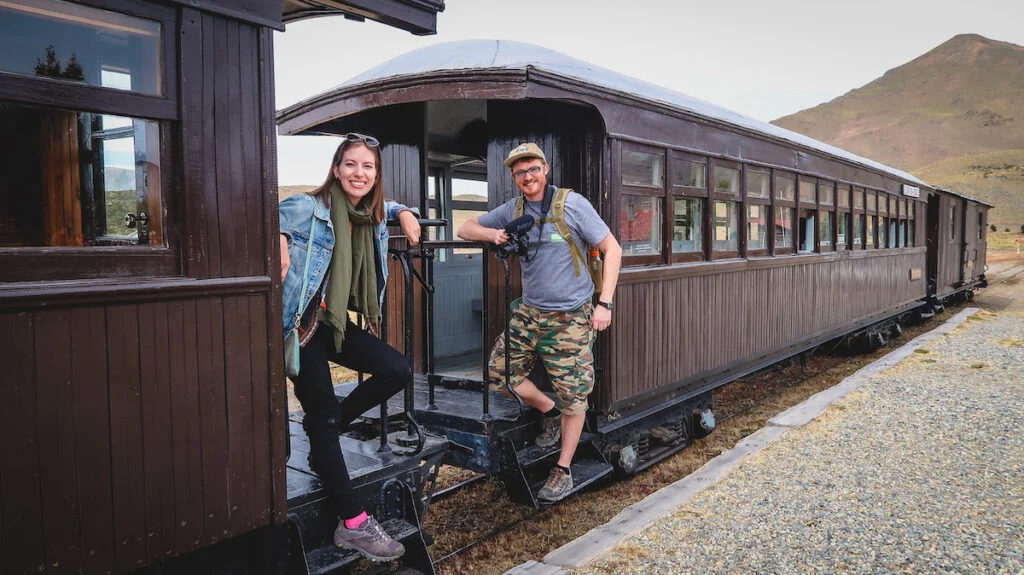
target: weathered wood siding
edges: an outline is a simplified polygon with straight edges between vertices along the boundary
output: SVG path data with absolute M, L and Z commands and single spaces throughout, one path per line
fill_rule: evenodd
M 706 263 L 661 270 L 659 277 L 650 271 L 626 269 L 620 277 L 615 318 L 610 330 L 601 337 L 606 348 L 605 368 L 593 399 L 598 411 L 621 409 L 642 398 L 689 381 L 695 385 L 722 378 L 730 371 L 772 356 L 785 356 L 786 350 L 926 296 L 924 279 L 909 281 L 910 268 L 924 268 L 925 251 L 919 247 L 883 252 L 847 252 L 825 256 L 793 256 L 786 261 L 756 260 L 726 264 L 720 272 Z
M 962 254 L 964 237 L 963 232 L 965 212 L 963 199 L 948 194 L 939 192 L 939 211 L 936 223 L 938 227 L 938 236 L 936 244 L 937 274 L 937 295 L 941 296 L 952 292 L 963 282 L 963 271 Z M 951 210 L 954 215 L 951 219 Z
M 0 284 L 0 347 L 6 371 L 0 383 L 0 529 L 0 573 L 122 573 L 285 519 L 285 411 L 281 353 L 277 221 L 272 52 L 271 30 L 185 8 L 180 10 L 177 63 L 180 80 L 178 122 L 168 122 L 164 144 L 173 150 L 174 186 L 164 194 L 175 216 L 165 224 L 179 229 L 181 277 L 117 277 L 83 281 Z

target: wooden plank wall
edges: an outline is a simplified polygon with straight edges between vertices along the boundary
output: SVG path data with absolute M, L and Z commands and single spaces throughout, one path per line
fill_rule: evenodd
M 952 292 L 955 286 L 961 282 L 962 267 L 961 256 L 963 237 L 963 219 L 965 215 L 963 202 L 960 198 L 943 193 L 939 193 L 939 211 L 938 224 L 939 230 L 937 260 L 938 264 L 937 275 L 937 295 L 942 295 Z M 950 217 L 951 208 L 955 210 L 955 221 L 951 222 Z
M 168 144 L 174 151 L 175 187 L 165 195 L 177 214 L 184 274 L 181 278 L 140 278 L 128 295 L 105 295 L 112 286 L 97 281 L 59 284 L 65 295 L 51 301 L 46 283 L 29 295 L 0 291 L 0 340 L 6 372 L 0 385 L 0 533 L 0 573 L 115 573 L 131 571 L 286 518 L 285 442 L 287 435 L 281 351 L 281 304 L 277 273 L 277 204 L 271 31 L 185 8 L 180 21 L 180 121 L 167 124 Z
M 616 294 L 616 320 L 602 340 L 608 348 L 607 367 L 595 394 L 595 409 L 602 410 L 616 403 L 701 374 L 712 374 L 731 362 L 754 359 L 779 346 L 795 344 L 885 310 L 924 297 L 925 280 L 908 281 L 910 267 L 924 267 L 924 252 L 868 257 L 844 257 L 820 263 L 789 265 L 632 283 L 624 272 Z

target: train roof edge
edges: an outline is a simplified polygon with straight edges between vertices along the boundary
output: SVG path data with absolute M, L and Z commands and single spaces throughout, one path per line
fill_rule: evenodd
M 705 101 L 570 57 L 556 51 L 527 43 L 503 40 L 467 40 L 436 44 L 405 53 L 364 72 L 333 88 L 277 111 L 277 121 L 280 135 L 295 135 L 307 128 L 294 129 L 282 125 L 304 112 L 349 97 L 371 86 L 378 90 L 387 89 L 389 85 L 407 82 L 410 78 L 429 77 L 441 72 L 461 72 L 465 74 L 502 71 L 507 72 L 517 71 L 528 77 L 536 71 L 627 95 L 639 100 L 723 123 L 731 127 L 782 140 L 882 172 L 913 184 L 935 188 L 911 174 L 789 130 L 737 113 Z

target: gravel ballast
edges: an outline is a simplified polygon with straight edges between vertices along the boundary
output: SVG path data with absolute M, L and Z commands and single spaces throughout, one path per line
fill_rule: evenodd
M 1020 286 L 1004 286 L 999 294 L 1012 301 L 996 314 L 981 312 L 956 331 L 929 344 L 894 367 L 875 376 L 808 425 L 797 428 L 751 456 L 721 482 L 699 494 L 589 566 L 571 573 L 1006 573 L 1016 575 L 1024 569 L 1024 319 Z

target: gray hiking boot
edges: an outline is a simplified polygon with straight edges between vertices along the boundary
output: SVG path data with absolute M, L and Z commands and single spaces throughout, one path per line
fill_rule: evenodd
M 561 417 L 542 417 L 542 433 L 535 438 L 535 443 L 538 447 L 547 448 L 555 445 L 561 440 Z
M 401 557 L 405 551 L 404 546 L 387 534 L 374 517 L 369 516 L 360 527 L 353 529 L 346 528 L 344 520 L 341 520 L 334 534 L 334 542 L 337 546 L 357 551 L 367 558 L 376 561 L 389 561 Z
M 571 491 L 574 484 L 571 474 L 561 468 L 556 466 L 552 470 L 546 483 L 542 489 L 538 492 L 538 499 L 548 502 L 556 502 L 566 497 Z

